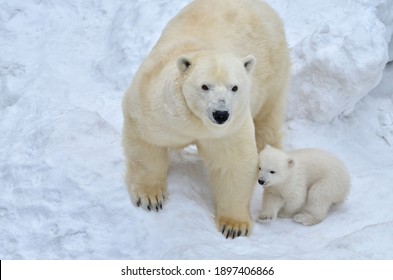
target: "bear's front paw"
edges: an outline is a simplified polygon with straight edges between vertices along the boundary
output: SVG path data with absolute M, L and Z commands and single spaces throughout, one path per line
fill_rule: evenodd
M 164 201 L 165 201 L 165 192 L 163 189 L 159 188 L 141 188 L 139 189 L 131 192 L 131 196 L 133 204 L 138 207 L 142 207 L 144 209 L 148 211 L 157 211 L 162 210 Z
M 276 215 L 272 214 L 264 213 L 260 213 L 258 216 L 257 221 L 260 223 L 266 223 L 274 221 L 276 219 Z
M 225 238 L 231 238 L 233 239 L 240 236 L 247 236 L 250 234 L 252 225 L 251 221 L 244 220 L 244 221 L 239 220 L 230 218 L 222 217 L 218 219 L 218 229 L 221 231 Z

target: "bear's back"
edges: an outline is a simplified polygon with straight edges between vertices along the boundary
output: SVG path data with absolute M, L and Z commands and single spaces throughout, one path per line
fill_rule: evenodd
M 317 180 L 329 178 L 335 178 L 335 180 L 340 180 L 344 184 L 349 184 L 349 177 L 347 169 L 341 160 L 335 156 L 325 151 L 320 149 L 310 148 L 300 149 L 288 152 L 288 155 L 294 157 L 295 161 L 295 165 L 299 165 L 298 166 L 297 172 L 304 172 L 309 182 L 313 182 Z
M 270 47 L 276 47 L 284 42 L 286 45 L 285 35 L 281 21 L 276 12 L 263 2 L 258 0 L 216 0 L 212 1 L 208 0 L 197 0 L 192 2 L 187 6 L 177 15 L 169 21 L 162 34 L 157 46 L 166 45 L 162 42 L 174 43 L 191 42 L 199 48 L 233 52 L 240 57 L 245 57 L 251 53 L 259 59 L 266 58 L 266 44 Z

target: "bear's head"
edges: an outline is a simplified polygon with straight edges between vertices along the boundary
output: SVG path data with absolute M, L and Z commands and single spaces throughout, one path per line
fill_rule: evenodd
M 186 103 L 190 111 L 203 122 L 206 127 L 216 129 L 228 126 L 232 123 L 242 124 L 249 110 L 250 106 L 252 73 L 256 62 L 255 57 L 250 55 L 242 59 L 235 56 L 229 53 L 220 53 L 209 51 L 201 51 L 187 56 L 183 56 L 178 59 L 177 64 L 178 69 L 183 80 L 182 89 L 182 93 Z
M 292 170 L 295 163 L 293 158 L 289 157 L 285 152 L 278 149 L 274 148 L 267 144 L 264 149 L 259 153 L 259 170 L 258 183 L 264 187 L 278 186 L 282 184 L 286 181 Z

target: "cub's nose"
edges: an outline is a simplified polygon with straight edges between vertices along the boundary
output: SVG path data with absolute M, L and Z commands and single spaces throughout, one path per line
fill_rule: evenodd
M 222 124 L 226 122 L 228 120 L 229 116 L 229 112 L 227 111 L 214 111 L 213 113 L 213 117 L 217 124 Z
M 262 179 L 259 179 L 258 182 L 260 185 L 264 185 L 266 181 Z

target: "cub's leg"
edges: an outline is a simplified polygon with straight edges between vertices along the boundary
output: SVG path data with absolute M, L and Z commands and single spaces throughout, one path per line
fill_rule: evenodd
M 216 219 L 216 223 L 218 228 L 226 238 L 234 238 L 240 236 L 247 236 L 251 231 L 252 227 L 252 223 L 250 211 L 250 202 L 253 191 L 256 184 L 257 174 L 257 151 L 255 141 L 253 125 L 250 116 L 243 127 L 239 131 L 228 137 L 218 139 L 199 141 L 198 148 L 201 156 L 203 157 L 208 169 L 210 181 L 215 201 Z
M 279 211 L 282 207 L 284 203 L 284 201 L 282 197 L 278 194 L 267 189 L 265 189 L 263 193 L 262 208 L 258 216 L 258 222 L 264 223 L 265 222 L 269 222 L 275 220 Z
M 126 160 L 126 167 L 125 180 L 131 200 L 135 206 L 140 206 L 145 209 L 151 211 L 158 211 L 162 209 L 162 205 L 165 199 L 167 181 L 168 163 L 168 153 L 167 148 L 156 146 L 148 143 L 139 138 L 136 131 L 137 131 L 131 120 L 125 119 L 125 124 L 123 130 L 123 144 Z
M 294 215 L 299 212 L 299 211 L 305 204 L 305 200 L 306 202 L 307 195 L 306 191 L 297 190 L 300 192 L 291 195 L 290 199 L 286 199 L 286 200 L 283 206 L 280 210 L 278 214 L 278 217 L 283 218 L 293 218 Z
M 306 204 L 302 210 L 297 214 L 293 218 L 293 220 L 304 225 L 314 225 L 321 222 L 326 216 L 329 210 L 332 205 L 332 201 L 326 193 L 327 187 L 324 181 L 319 181 L 312 186 L 309 190 Z

